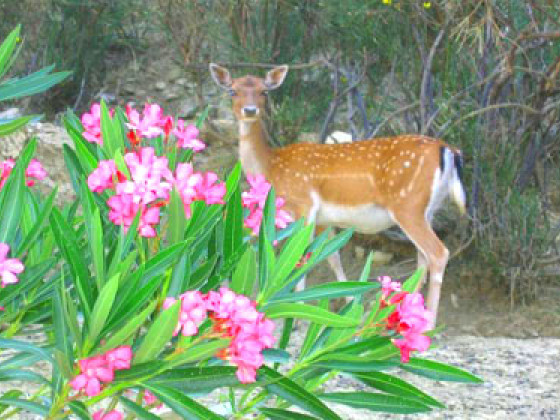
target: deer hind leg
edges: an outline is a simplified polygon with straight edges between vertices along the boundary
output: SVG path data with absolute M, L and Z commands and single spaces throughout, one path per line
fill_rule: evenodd
M 432 326 L 435 326 L 436 318 L 439 304 L 441 288 L 445 269 L 449 255 L 449 251 L 436 235 L 429 223 L 423 215 L 416 216 L 404 213 L 392 215 L 396 222 L 415 245 L 419 253 L 423 254 L 429 271 L 429 288 L 427 302 L 427 307 L 434 315 Z

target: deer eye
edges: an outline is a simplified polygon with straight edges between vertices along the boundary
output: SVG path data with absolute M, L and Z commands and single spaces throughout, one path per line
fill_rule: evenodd
M 233 89 L 229 89 L 228 91 L 229 95 L 233 97 L 237 95 L 237 92 Z

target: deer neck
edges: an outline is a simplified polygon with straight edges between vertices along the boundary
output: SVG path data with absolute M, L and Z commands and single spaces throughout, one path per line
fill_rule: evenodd
M 250 175 L 261 174 L 266 175 L 273 154 L 273 150 L 269 146 L 267 142 L 267 134 L 262 122 L 259 120 L 251 122 L 239 121 L 239 156 L 244 171 Z

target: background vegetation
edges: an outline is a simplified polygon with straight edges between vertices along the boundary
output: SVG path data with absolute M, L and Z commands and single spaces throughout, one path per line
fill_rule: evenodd
M 466 181 L 470 197 L 469 224 L 446 223 L 447 228 L 457 230 L 472 256 L 472 260 L 491 268 L 497 283 L 508 286 L 512 297 L 536 295 L 538 281 L 556 272 L 549 267 L 558 262 L 560 253 L 556 239 L 560 232 L 560 136 L 560 4 L 555 0 L 443 0 L 437 1 L 335 0 L 146 0 L 25 0 L 0 3 L 0 37 L 21 21 L 27 38 L 25 66 L 17 70 L 22 76 L 50 63 L 74 72 L 72 79 L 41 97 L 41 104 L 60 112 L 69 106 L 81 111 L 95 97 L 109 70 L 151 49 L 153 39 L 163 37 L 179 54 L 186 71 L 197 84 L 200 100 L 204 101 L 208 78 L 207 65 L 211 60 L 231 66 L 236 73 L 258 72 L 272 64 L 290 63 L 293 73 L 271 104 L 271 129 L 277 142 L 292 142 L 301 131 L 316 131 L 323 140 L 331 130 L 341 128 L 352 132 L 355 138 L 417 132 L 439 137 L 463 149 L 466 159 Z

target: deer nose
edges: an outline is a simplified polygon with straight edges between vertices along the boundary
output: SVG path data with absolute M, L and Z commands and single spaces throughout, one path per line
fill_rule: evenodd
M 258 108 L 255 106 L 244 106 L 242 109 L 243 115 L 246 117 L 253 117 L 257 115 L 258 113 Z

